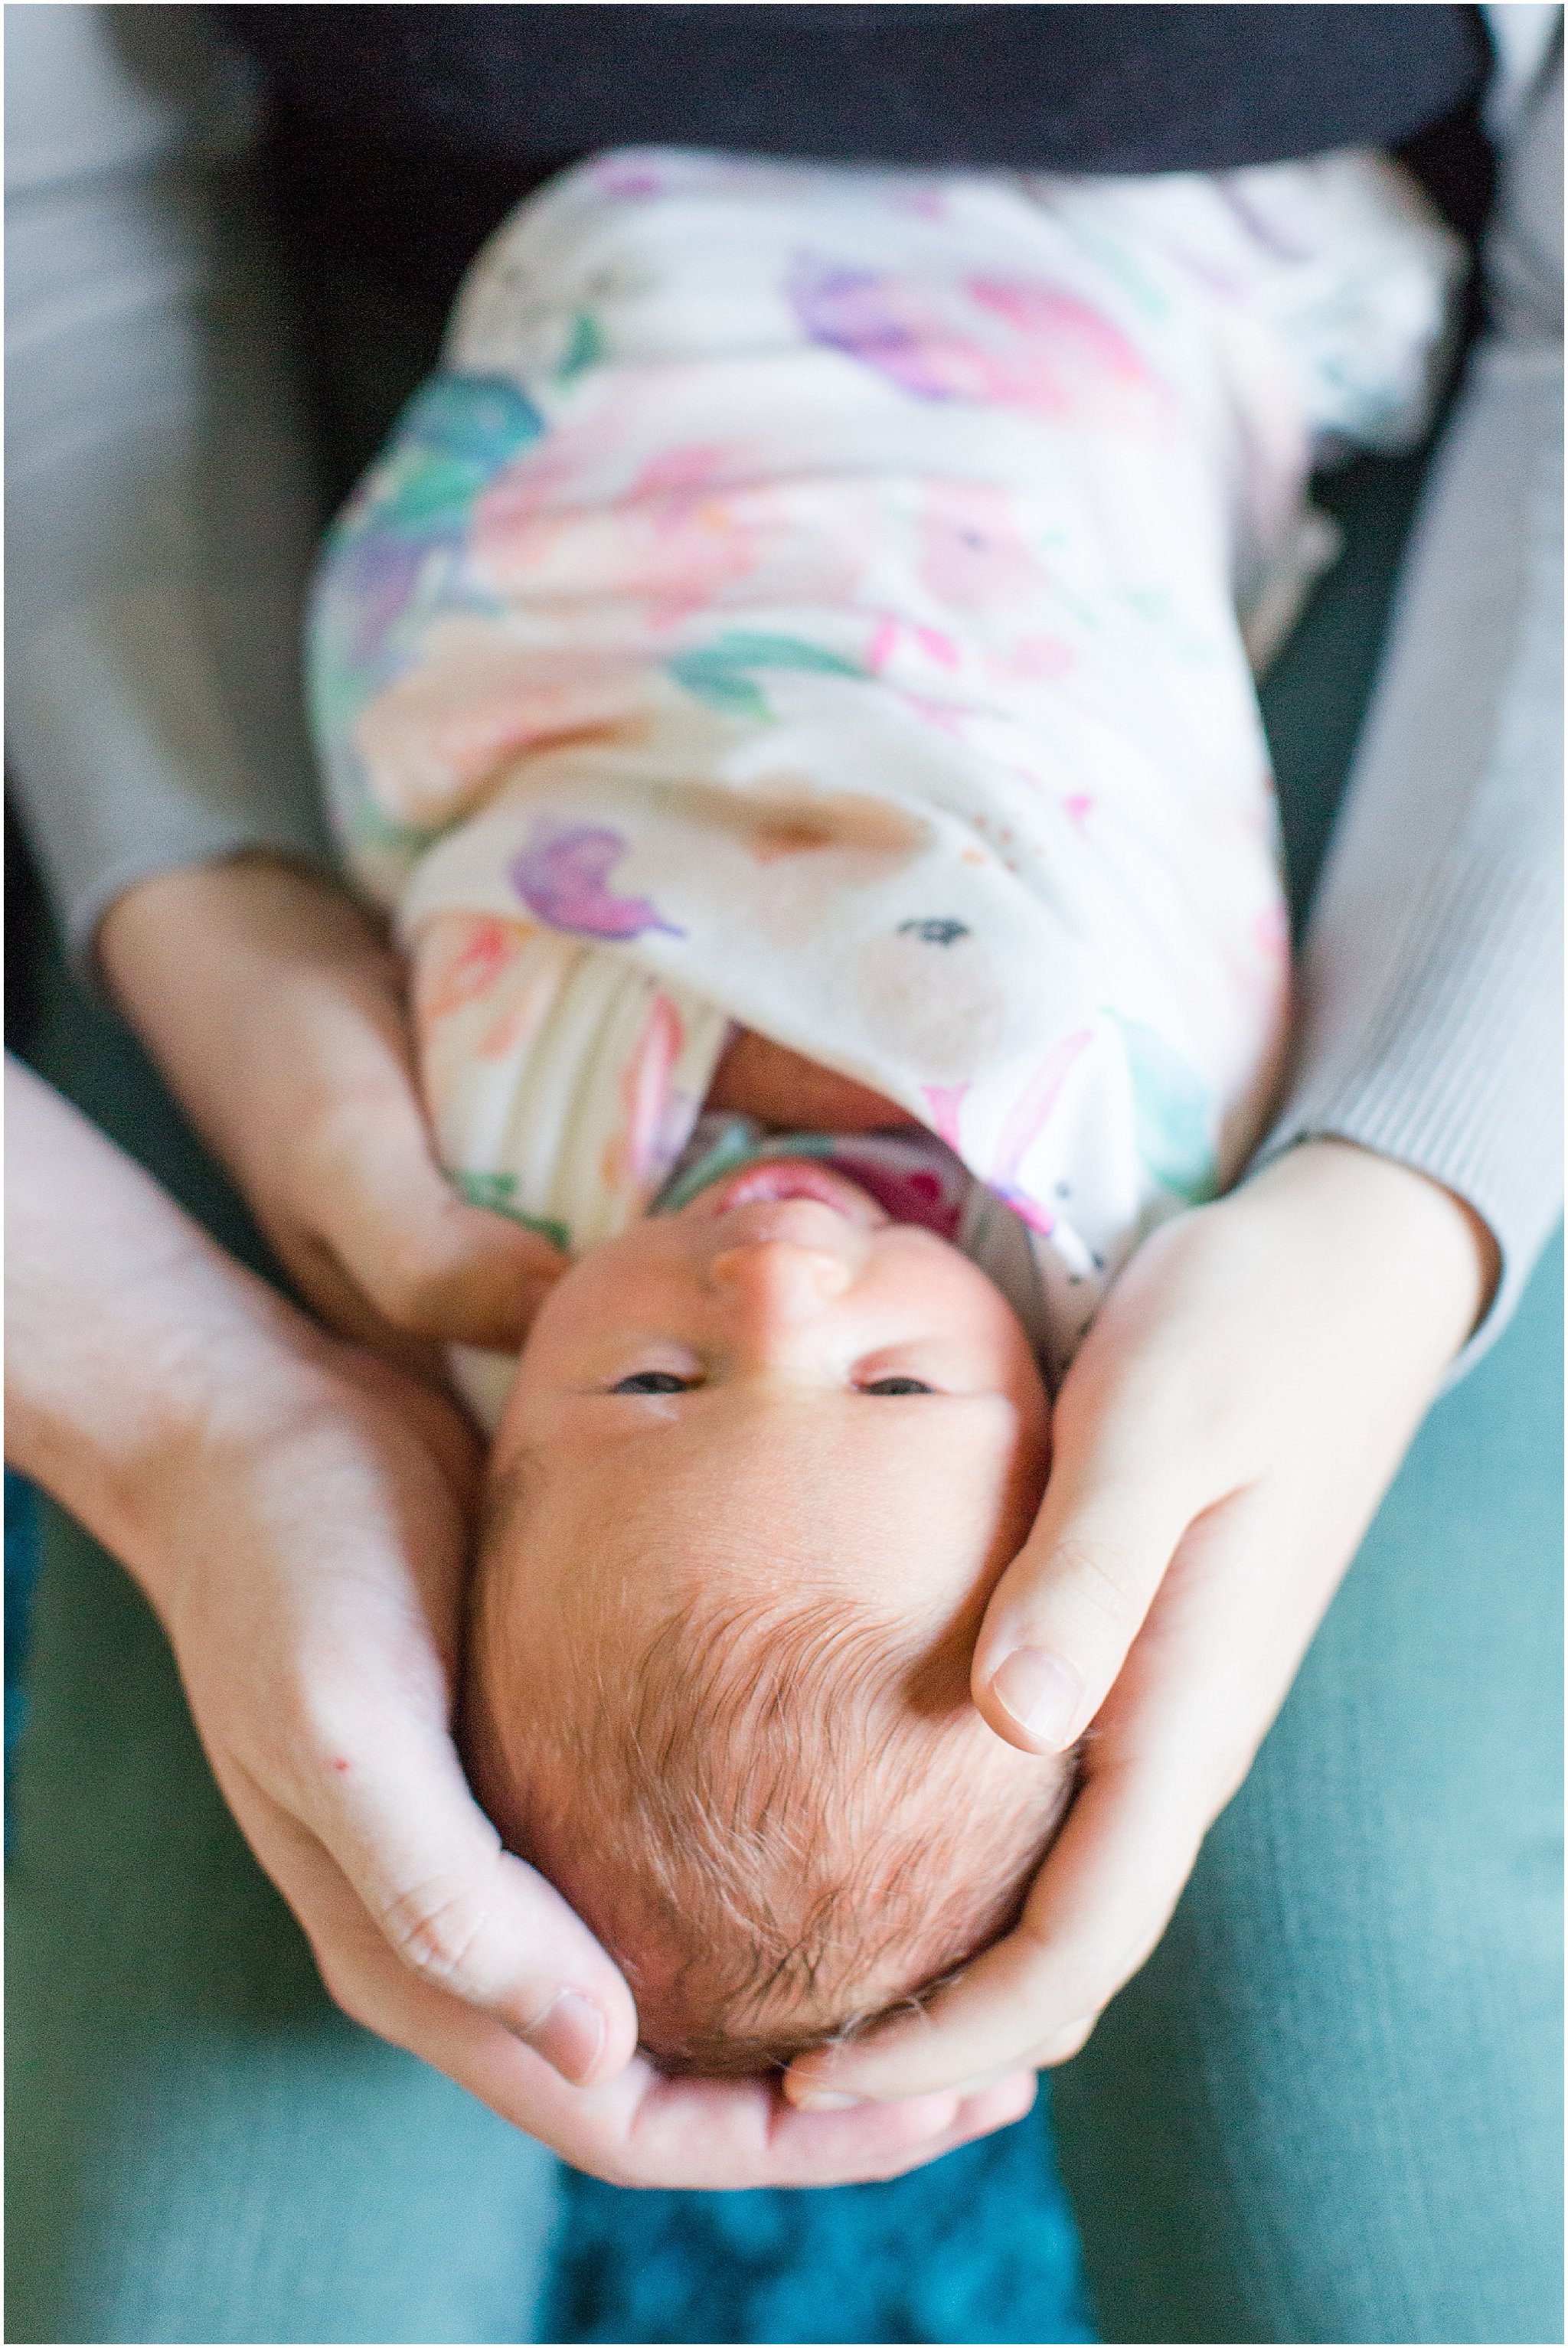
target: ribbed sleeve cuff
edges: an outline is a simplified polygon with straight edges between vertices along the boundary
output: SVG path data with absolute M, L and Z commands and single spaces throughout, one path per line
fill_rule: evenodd
M 1502 1275 L 1488 1313 L 1450 1374 L 1461 1376 L 1505 1324 L 1561 1210 L 1562 1061 L 1560 884 L 1555 868 L 1440 872 L 1395 931 L 1425 938 L 1425 951 L 1399 956 L 1377 1001 L 1352 1023 L 1339 1016 L 1342 996 L 1321 966 L 1334 950 L 1326 941 L 1308 962 L 1301 1077 L 1254 1164 L 1264 1164 L 1302 1141 L 1329 1137 L 1352 1141 L 1411 1167 L 1467 1200 L 1500 1241 Z M 1511 1003 L 1524 1016 L 1499 1010 Z
M 297 723 L 286 704 L 276 716 L 273 772 L 261 777 L 242 744 L 184 592 L 155 588 L 57 616 L 46 631 L 32 632 L 13 617 L 8 667 L 7 738 L 10 775 L 26 829 L 38 852 L 70 953 L 81 976 L 94 981 L 93 946 L 103 914 L 125 890 L 160 872 L 262 849 L 330 868 L 330 855 Z

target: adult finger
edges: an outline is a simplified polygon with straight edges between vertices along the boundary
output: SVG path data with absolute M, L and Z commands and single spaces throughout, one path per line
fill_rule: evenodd
M 502 1849 L 497 1831 L 473 1800 L 450 1743 L 432 1726 L 401 1718 L 390 1725 L 366 1709 L 314 1726 L 308 1768 L 299 1773 L 292 1810 L 301 1830 L 318 1838 L 407 1974 L 496 2019 L 575 2085 L 608 2077 L 628 2062 L 637 2040 L 632 1995 L 616 1966 L 561 1894 L 535 1870 Z M 253 1796 L 279 1807 L 274 1795 L 246 1773 Z
M 750 2182 L 795 2187 L 887 2179 L 1024 2117 L 1036 2097 L 1034 2073 L 1015 2067 L 1008 2075 L 981 2090 L 810 2113 L 787 2103 L 773 2082 L 738 2083 L 660 2080 L 650 2091 L 628 2137 L 628 2151 L 642 2182 L 678 2178 L 689 2187 L 726 2188 Z M 731 2097 L 735 2085 L 744 2085 L 758 2101 L 738 2106 Z
M 996 1735 L 1028 1752 L 1064 1751 L 1084 1734 L 1113 1684 L 1194 1513 L 1199 1495 L 1188 1475 L 1131 1474 L 1113 1433 L 1078 1453 L 1060 1444 L 1039 1515 L 1027 1540 L 993 1591 L 976 1643 L 970 1681 L 975 1704 Z
M 1181 1894 L 1209 1825 L 1237 1787 L 1290 1679 L 1318 1610 L 1287 1605 L 1284 1636 L 1266 1635 L 1257 1614 L 1276 1578 L 1256 1569 L 1278 1544 L 1279 1526 L 1253 1492 L 1209 1511 L 1181 1544 L 1145 1627 L 1084 1746 L 1082 1778 L 1062 1830 L 1031 1888 L 1018 1928 L 928 2003 L 921 2014 L 901 2017 L 843 2048 L 810 2054 L 792 2069 L 788 2091 L 912 2096 L 973 2083 L 1022 2061 L 1043 2065 L 1066 2060 L 1086 2039 L 1102 2010 L 1152 1952 Z
M 901 2015 L 854 2041 L 800 2057 L 787 2075 L 786 2094 L 803 2109 L 812 2109 L 822 2096 L 904 2097 L 962 2087 L 1016 2069 L 1065 2060 L 1087 2038 L 1101 2009 L 1146 1959 L 1161 1933 L 1191 1867 L 1207 1817 L 1191 1784 L 1160 1768 L 1125 1766 L 1087 1781 L 1036 1884 L 1019 1926 L 915 2013 Z
M 499 2065 L 469 2072 L 470 2055 L 454 2043 L 444 2063 L 496 2108 L 528 2109 L 525 2125 L 573 2164 L 620 2186 L 714 2190 L 774 2187 L 803 2188 L 883 2180 L 902 2174 L 1025 2116 L 1037 2092 L 1033 2074 L 1016 2072 L 976 2095 L 949 2093 L 827 2112 L 799 2111 L 785 2102 L 774 2079 L 668 2080 L 641 2058 L 603 2086 L 578 2093 L 564 2087 L 520 2048 L 508 2050 L 509 2085 Z
M 339 2004 L 366 2027 L 418 2054 L 578 2167 L 615 2185 L 698 2189 L 825 2186 L 892 2178 L 1023 2116 L 1035 2096 L 1034 2075 L 1016 2073 L 976 2094 L 949 2094 L 821 2114 L 794 2110 L 770 2080 L 669 2080 L 639 2057 L 600 2084 L 575 2087 L 494 2020 L 399 1964 L 343 1874 L 315 1837 L 252 1788 L 239 1785 L 230 1796 L 253 1846 L 307 1932 L 326 1983 Z

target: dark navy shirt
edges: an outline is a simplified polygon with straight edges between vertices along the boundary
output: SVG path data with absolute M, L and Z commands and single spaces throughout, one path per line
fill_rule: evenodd
M 273 93 L 274 180 L 325 258 L 335 250 L 428 285 L 452 281 L 481 236 L 521 194 L 574 156 L 613 145 L 667 142 L 737 151 L 928 166 L 1129 172 L 1222 169 L 1285 160 L 1351 144 L 1399 145 L 1464 107 L 1484 79 L 1488 52 L 1478 10 L 1430 5 L 232 5 L 222 12 L 232 34 L 261 67 Z

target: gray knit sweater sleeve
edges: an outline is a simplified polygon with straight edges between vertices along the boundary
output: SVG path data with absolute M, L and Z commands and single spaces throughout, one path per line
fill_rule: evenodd
M 318 517 L 284 362 L 287 335 L 262 233 L 232 175 L 246 115 L 199 8 L 14 5 L 6 11 L 8 407 L 8 748 L 13 779 L 73 942 L 85 953 L 106 906 L 139 877 L 251 846 L 323 852 L 297 673 L 298 615 Z M 1500 1239 L 1505 1275 L 1484 1334 L 1501 1326 L 1558 1207 L 1557 789 L 1560 764 L 1561 67 L 1515 122 L 1489 264 L 1495 325 L 1475 357 L 1432 477 L 1307 946 L 1296 1076 L 1265 1157 L 1315 1134 L 1347 1137 L 1420 1168 L 1472 1202 Z
M 1563 81 L 1561 57 L 1542 78 L 1509 148 L 1486 265 L 1491 317 L 1432 469 L 1396 602 L 1389 641 L 1314 910 L 1304 963 L 1295 1081 L 1264 1159 L 1313 1135 L 1347 1138 L 1427 1172 L 1469 1201 L 1496 1233 L 1504 1261 L 1499 1296 L 1463 1364 L 1501 1326 L 1561 1207 L 1562 346 Z
M 199 9 L 21 5 L 5 12 L 7 448 L 7 771 L 73 947 L 85 953 L 105 909 L 129 885 L 160 870 L 260 845 L 313 857 L 325 850 L 297 668 L 298 615 L 318 522 L 305 445 L 294 416 L 284 316 L 263 234 L 238 172 L 251 111 Z

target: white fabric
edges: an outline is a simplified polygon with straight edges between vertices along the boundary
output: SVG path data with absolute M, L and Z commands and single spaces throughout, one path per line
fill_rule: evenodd
M 935 1130 L 1034 1231 L 1059 1370 L 1113 1272 L 1152 1221 L 1232 1179 L 1255 1138 L 1276 1078 L 1288 984 L 1267 759 L 1238 617 L 1300 573 L 1305 473 L 1325 444 L 1397 445 L 1420 432 L 1457 260 L 1452 243 L 1394 167 L 1357 155 L 1204 179 L 1095 182 L 779 166 L 654 150 L 605 157 L 567 174 L 503 224 L 469 275 L 433 386 L 338 525 L 316 594 L 313 679 L 320 742 L 349 857 L 391 905 L 416 958 L 426 1079 L 443 1148 L 467 1188 L 589 1244 L 647 1206 L 696 1117 L 728 1017 L 874 1088 Z
M 294 418 L 264 245 L 238 218 L 232 184 L 197 167 L 203 123 L 220 119 L 231 144 L 245 127 L 212 15 L 203 9 L 61 5 L 6 10 L 9 450 L 14 485 L 8 513 L 8 767 L 71 943 L 85 963 L 101 910 L 144 873 L 259 844 L 309 853 L 317 838 L 307 765 L 296 749 L 294 645 L 312 499 L 310 458 Z M 1517 875 L 1557 853 L 1562 760 L 1549 736 L 1561 695 L 1520 640 L 1543 644 L 1554 581 L 1522 560 L 1517 483 L 1540 480 L 1561 436 L 1553 386 L 1511 373 L 1514 350 L 1560 333 L 1561 145 L 1542 133 L 1562 92 L 1558 54 L 1494 80 L 1488 117 L 1502 146 L 1502 225 L 1486 255 L 1501 360 L 1475 366 L 1458 400 L 1453 435 L 1466 445 L 1466 496 L 1438 500 L 1409 559 L 1391 650 L 1344 806 L 1346 852 L 1336 859 L 1302 983 L 1306 1025 L 1273 1148 L 1325 1131 L 1410 1160 L 1470 1201 L 1502 1244 L 1504 1283 L 1468 1361 L 1501 1329 L 1561 1199 L 1556 905 L 1521 901 Z M 1471 818 L 1489 794 L 1495 745 L 1538 737 L 1515 832 Z M 1367 906 L 1418 909 L 1400 932 L 1410 983 L 1342 951 Z M 1450 972 L 1478 1045 L 1457 1073 L 1422 1012 L 1430 972 Z M 156 710 L 211 705 L 241 736 L 233 754 L 194 728 L 171 757 L 145 755 Z M 243 335 L 219 330 L 198 273 L 164 268 L 170 240 L 221 253 L 227 317 L 253 322 Z M 158 587 L 170 624 L 120 629 L 115 602 L 128 575 Z M 1449 724 L 1454 693 L 1500 713 L 1496 727 Z M 48 647 L 67 628 L 81 649 L 62 674 Z M 1498 582 L 1478 630 L 1472 590 L 1478 577 Z M 1512 4 L 1486 13 L 1506 29 L 1537 10 Z M 69 411 L 81 429 L 66 446 L 55 420 Z M 67 320 L 49 289 L 78 288 Z M 145 129 L 150 95 L 160 129 L 150 153 Z M 217 596 L 205 549 L 223 555 Z M 221 461 L 194 461 L 204 440 Z

